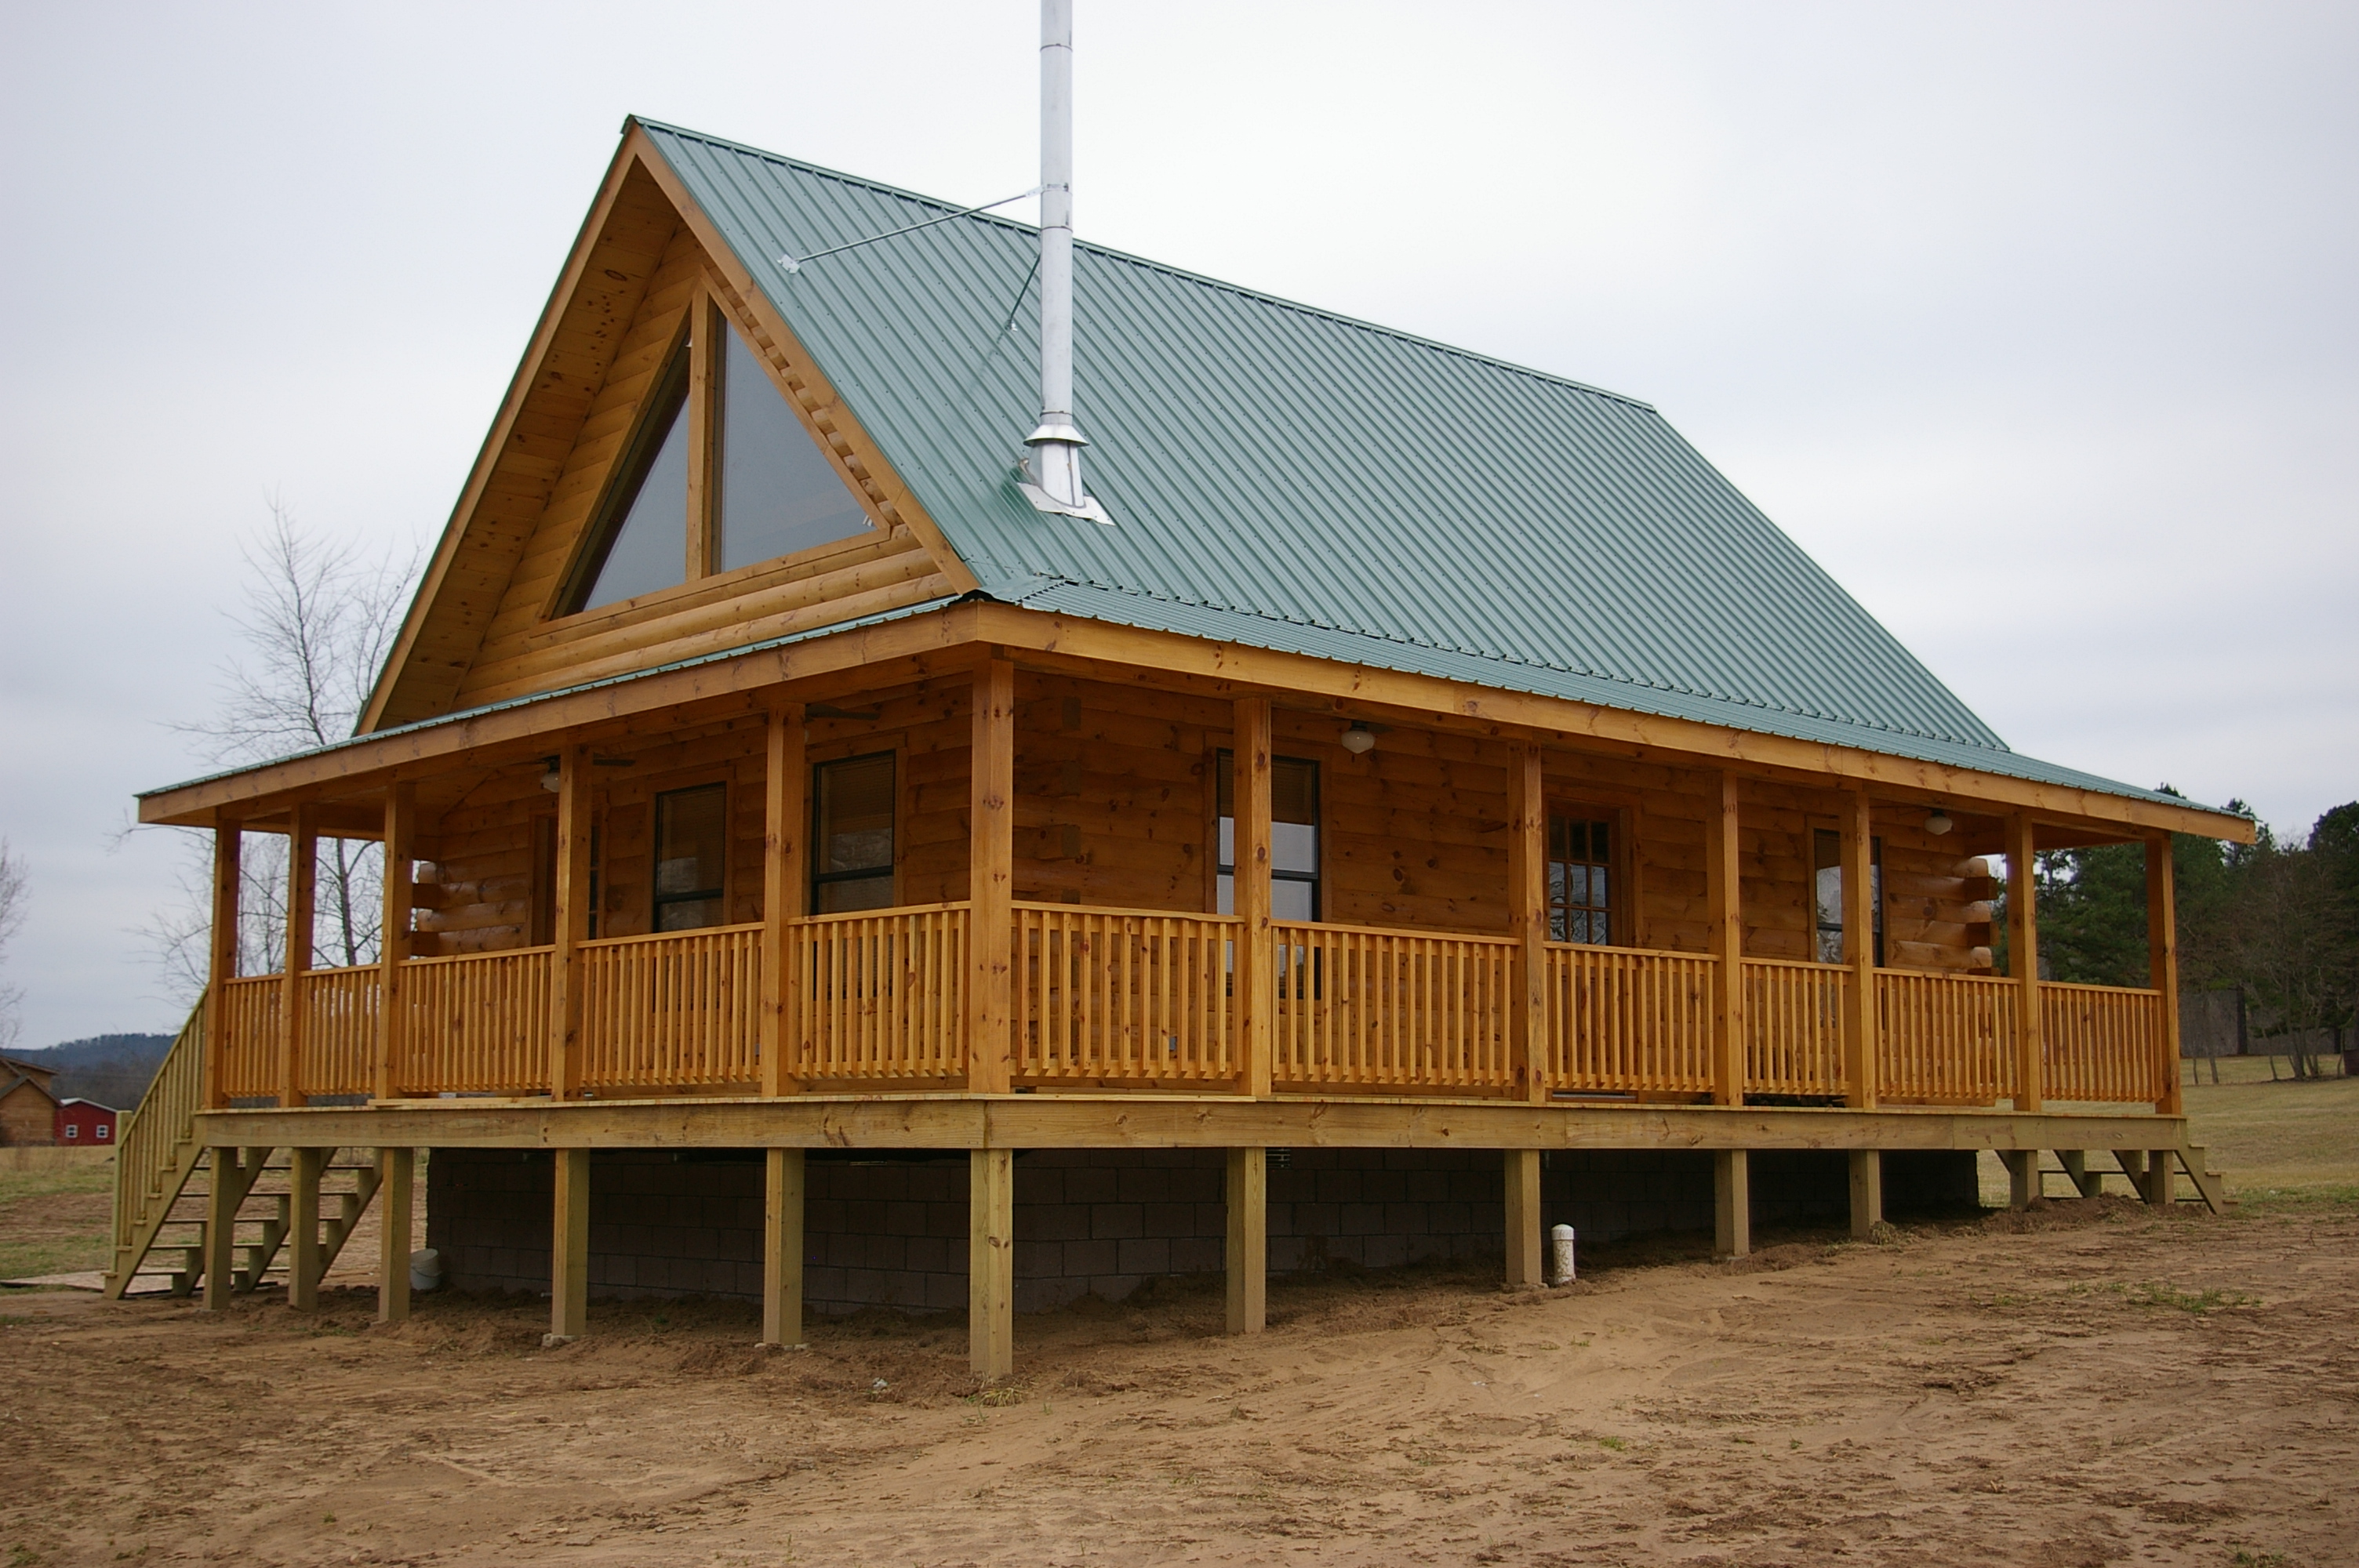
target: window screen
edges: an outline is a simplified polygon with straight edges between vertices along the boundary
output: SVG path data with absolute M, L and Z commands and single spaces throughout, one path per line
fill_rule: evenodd
M 724 571 L 861 534 L 870 528 L 870 521 L 755 356 L 733 328 L 721 331 L 716 508 L 717 569 Z
M 727 849 L 724 786 L 719 784 L 658 795 L 656 798 L 654 929 L 658 932 L 689 930 L 725 923 L 723 898 Z
M 1559 942 L 1605 945 L 1612 943 L 1611 833 L 1608 821 L 1578 816 L 1551 815 L 1549 820 L 1548 892 L 1550 939 Z
M 812 907 L 819 914 L 888 907 L 894 904 L 895 760 L 886 752 L 821 764 L 814 770 L 815 845 Z
M 1318 765 L 1312 761 L 1279 757 L 1272 759 L 1272 914 L 1274 919 L 1308 922 L 1320 919 L 1319 792 Z M 1222 914 L 1234 914 L 1234 842 L 1233 752 L 1222 751 L 1217 759 L 1217 809 L 1218 813 L 1217 911 Z
M 1825 963 L 1844 963 L 1844 901 L 1841 833 L 1833 830 L 1813 830 L 1813 873 L 1817 960 Z M 1874 963 L 1880 968 L 1884 963 L 1883 901 L 1881 894 L 1881 838 L 1871 838 L 1871 907 L 1873 914 Z

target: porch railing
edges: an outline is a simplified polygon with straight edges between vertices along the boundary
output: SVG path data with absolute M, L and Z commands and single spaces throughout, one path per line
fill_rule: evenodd
M 760 1077 L 761 942 L 764 927 L 757 923 L 679 933 L 603 939 L 582 944 L 582 1085 L 586 1088 L 748 1087 Z
M 403 967 L 403 986 L 408 1009 L 405 1047 L 393 1067 L 396 1093 L 408 1096 L 458 1094 L 535 1094 L 548 1089 L 552 948 L 541 946 L 470 955 L 410 959 Z
M 218 1092 L 222 1099 L 232 1100 L 277 1096 L 283 1087 L 280 1051 L 284 979 L 277 974 L 228 979 L 222 986 L 221 1002 L 222 1040 L 217 1054 L 221 1080 Z
M 1746 959 L 1743 964 L 1746 1035 L 1744 1068 L 1745 1090 L 1750 1094 L 1821 1098 L 1844 1095 L 1848 1087 L 1844 1063 L 1844 1003 L 1852 972 L 1842 966 L 1794 961 Z
M 2043 1092 L 2049 1101 L 2154 1102 L 2167 1091 L 2178 1064 L 2164 1060 L 2162 998 L 2158 991 L 2043 981 L 2039 987 Z
M 1550 1088 L 1574 1091 L 1693 1093 L 1712 1090 L 1713 1020 L 1710 989 L 1716 960 L 1706 956 L 1550 944 L 1547 949 L 1547 1079 Z
M 817 917 L 788 924 L 788 949 L 800 977 L 791 1030 L 793 1076 L 807 1080 L 960 1080 L 968 1063 L 966 1015 L 970 905 L 962 903 Z
M 1507 1033 L 1511 968 L 1517 945 L 1509 939 L 1275 922 L 1273 1077 L 1277 1085 L 1422 1090 L 1451 1088 L 1498 1092 L 1512 1084 Z
M 1882 970 L 1876 973 L 1881 1036 L 1876 1064 L 1879 1095 L 1887 1101 L 1984 1106 L 2015 1092 L 2017 1077 L 2020 988 L 2015 981 L 1993 977 Z
M 1014 1003 L 1015 1078 L 1022 1083 L 1085 1082 L 1133 1085 L 1225 1082 L 1237 1076 L 1236 1010 L 1232 991 L 1235 943 L 1243 924 L 1234 917 L 1019 903 L 1015 907 Z
M 382 970 L 373 966 L 308 971 L 302 978 L 305 1020 L 299 1078 L 304 1095 L 344 1097 L 371 1094 L 377 1044 Z

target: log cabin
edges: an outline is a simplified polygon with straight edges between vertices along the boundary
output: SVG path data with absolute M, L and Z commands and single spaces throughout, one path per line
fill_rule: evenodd
M 1261 1327 L 1268 1271 L 1487 1253 L 1514 1284 L 1538 1283 L 1545 1225 L 1578 1217 L 1585 1236 L 1693 1224 L 1741 1254 L 1756 1219 L 1843 1218 L 1867 1235 L 1893 1206 L 1974 1198 L 1978 1152 L 1997 1152 L 2027 1202 L 2049 1150 L 2089 1192 L 2111 1161 L 2153 1202 L 2220 1197 L 2179 1108 L 2169 842 L 2174 832 L 2250 841 L 2245 818 L 2017 753 L 1644 402 L 1071 239 L 1055 179 L 1038 228 L 655 122 L 630 120 L 351 740 L 140 795 L 140 820 L 206 828 L 214 845 L 212 979 L 122 1143 L 112 1292 L 159 1271 L 216 1307 L 280 1267 L 299 1307 L 369 1201 L 384 1206 L 383 1315 L 406 1314 L 417 1150 L 429 1160 L 429 1236 L 455 1284 L 548 1291 L 553 1337 L 583 1334 L 591 1295 L 715 1290 L 760 1299 L 764 1339 L 793 1344 L 809 1308 L 967 1309 L 976 1372 L 1008 1374 L 1015 1312 L 1173 1273 L 1221 1273 L 1232 1332 Z M 2129 841 L 2147 847 L 2152 979 L 2140 989 L 2045 982 L 2027 867 L 2038 849 Z M 377 963 L 314 967 L 312 871 L 323 836 L 382 844 L 385 936 Z M 288 943 L 275 973 L 236 973 L 243 839 L 289 836 Z M 2008 972 L 1992 960 L 2004 867 Z

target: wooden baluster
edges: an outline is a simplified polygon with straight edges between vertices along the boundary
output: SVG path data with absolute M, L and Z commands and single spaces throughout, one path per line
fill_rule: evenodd
M 1275 935 L 1272 925 L 1272 764 L 1271 707 L 1267 698 L 1247 697 L 1234 701 L 1233 725 L 1234 908 L 1242 920 L 1237 967 L 1242 1064 L 1240 1088 L 1245 1094 L 1263 1098 L 1272 1093 L 1274 1030 L 1277 982 Z M 1307 991 L 1296 1010 L 1311 1005 Z
M 978 667 L 973 684 L 970 813 L 970 966 L 966 1014 L 968 1087 L 981 1093 L 1006 1093 L 1012 1077 L 1011 980 L 1015 738 L 1014 666 L 1006 658 L 989 658 Z
M 2155 1047 L 2160 1057 L 2162 1096 L 2154 1104 L 2158 1114 L 2176 1116 L 2182 1114 L 2178 960 L 2176 945 L 2173 838 L 2163 832 L 2147 838 L 2146 851 L 2149 967 L 2149 986 L 2157 990 L 2158 1011 Z
M 285 936 L 285 964 L 280 1009 L 279 1104 L 286 1108 L 304 1105 L 302 1062 L 308 1017 L 306 982 L 313 959 L 317 838 L 312 806 L 299 804 L 290 809 Z
M 808 881 L 805 839 L 810 829 L 804 711 L 801 705 L 775 699 L 768 712 L 765 793 L 764 892 L 760 963 L 762 988 L 760 1017 L 761 1092 L 767 1097 L 798 1091 L 801 1086 L 788 1060 L 803 1047 L 797 1027 L 800 987 L 805 983 L 797 946 L 789 943 L 790 923 L 803 918 Z
M 561 1100 L 575 1097 L 582 1081 L 585 985 L 584 962 L 580 945 L 589 938 L 592 912 L 590 904 L 592 765 L 589 747 L 572 744 L 560 754 L 557 823 L 554 946 L 550 959 L 548 1080 L 552 1098 Z
M 1715 802 L 1707 809 L 1705 858 L 1708 946 L 1713 963 L 1711 1000 L 1713 1047 L 1712 1090 L 1714 1104 L 1735 1106 L 1744 1103 L 1745 1036 L 1738 784 L 1734 775 L 1723 771 L 1715 775 Z
M 2010 977 L 2016 981 L 2018 1001 L 2017 1077 L 2015 1108 L 2028 1113 L 2041 1110 L 2045 1100 L 2042 1002 L 2038 968 L 2034 827 L 2027 816 L 2011 816 L 2006 822 L 2007 892 Z
M 224 822 L 215 828 L 208 958 L 208 986 L 204 998 L 205 1039 L 202 1104 L 210 1109 L 227 1106 L 225 1069 L 231 1047 L 232 1017 L 227 1000 L 227 982 L 237 976 L 242 883 L 242 828 L 234 822 Z
M 379 1100 L 393 1098 L 405 1082 L 408 1029 L 406 966 L 411 948 L 415 818 L 415 786 L 405 781 L 389 785 L 386 797 L 380 955 L 379 1004 L 371 1094 Z M 401 1309 L 407 1314 L 407 1296 Z

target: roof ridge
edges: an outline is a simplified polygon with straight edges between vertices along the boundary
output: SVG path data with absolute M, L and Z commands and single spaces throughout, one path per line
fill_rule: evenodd
M 1973 739 L 1891 725 L 1725 693 L 1708 691 L 1665 680 L 1649 680 L 1548 660 L 1451 645 L 1397 633 L 1334 623 L 1308 616 L 1285 615 L 1253 607 L 1184 599 L 1125 586 L 1049 573 L 1034 572 L 990 585 L 984 591 L 1015 591 L 1016 603 L 1060 586 L 1206 609 L 1279 624 L 1299 625 L 1342 635 L 1421 648 L 1503 665 L 1526 666 L 1630 688 L 1662 691 L 1698 701 L 1716 703 L 1884 734 L 1964 747 L 1998 755 L 2017 756 L 2003 741 L 1995 746 Z M 1018 581 L 1038 585 L 1017 592 Z
M 1290 311 L 1320 319 L 1543 382 L 1615 401 L 1659 416 L 1657 406 L 1634 396 L 1504 358 L 1227 280 L 1076 236 L 1073 245 L 1108 259 L 1137 266 Z M 871 189 L 965 217 L 1036 234 L 1038 226 L 993 213 L 973 211 L 948 200 L 723 137 L 633 114 L 627 121 L 841 182 Z

